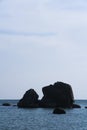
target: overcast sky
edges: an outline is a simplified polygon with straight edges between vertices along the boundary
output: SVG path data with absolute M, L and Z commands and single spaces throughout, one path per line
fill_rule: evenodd
M 27 90 L 31 88 L 35 89 L 38 94 L 42 97 L 42 87 L 47 85 L 52 84 L 57 81 L 61 81 L 67 83 L 71 85 L 73 90 L 75 99 L 87 99 L 87 1 L 85 0 L 28 0 L 0 0 L 0 99 L 20 99 Z

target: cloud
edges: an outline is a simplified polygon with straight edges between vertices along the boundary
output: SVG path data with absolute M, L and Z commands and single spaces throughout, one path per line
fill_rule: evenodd
M 34 32 L 36 33 L 32 32 L 28 33 L 30 32 L 21 32 L 9 30 L 0 30 L 0 34 L 8 35 L 12 36 L 11 35 L 23 36 L 21 35 L 26 36 L 39 36 L 44 37 L 56 35 L 56 33 L 50 32 L 38 32 L 40 33 L 36 32 L 38 33 Z

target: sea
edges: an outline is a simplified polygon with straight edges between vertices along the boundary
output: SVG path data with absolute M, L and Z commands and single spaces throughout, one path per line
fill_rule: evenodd
M 51 107 L 50 109 L 44 108 L 32 108 L 28 109 L 18 108 L 16 105 L 18 101 L 19 100 L 0 100 L 0 130 L 87 130 L 87 109 L 84 107 L 87 106 L 87 100 L 75 100 L 75 103 L 79 104 L 82 107 L 78 109 L 65 109 L 66 113 L 67 114 L 60 114 L 62 115 L 57 114 L 53 114 L 53 110 Z M 12 105 L 10 106 L 5 106 L 1 105 L 4 103 L 9 103 Z

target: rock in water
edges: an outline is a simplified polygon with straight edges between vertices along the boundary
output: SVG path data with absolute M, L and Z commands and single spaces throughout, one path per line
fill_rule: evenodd
M 73 104 L 72 107 L 73 108 L 81 108 L 81 106 L 77 104 Z
M 9 103 L 3 103 L 2 106 L 11 106 L 11 104 Z
M 59 108 L 55 108 L 53 112 L 53 114 L 66 114 L 66 113 L 63 109 Z
M 42 88 L 43 94 L 44 95 L 41 100 L 38 100 L 38 96 L 39 97 L 37 93 L 36 93 L 34 89 L 31 89 L 26 92 L 23 97 L 18 103 L 17 106 L 21 108 L 34 108 L 38 107 L 49 108 L 61 107 L 62 108 L 72 108 L 73 102 L 74 102 L 74 98 L 72 89 L 70 85 L 62 82 L 57 82 L 52 85 L 47 86 Z
M 71 86 L 68 84 L 61 82 L 57 82 L 52 85 L 50 85 L 45 87 L 44 86 L 42 90 L 44 95 L 40 102 L 40 105 L 43 107 L 49 107 L 47 108 L 51 107 L 55 107 L 54 108 L 56 107 L 69 108 L 71 108 L 72 107 L 74 100 L 73 92 Z
M 23 97 L 18 103 L 17 106 L 20 108 L 33 108 L 38 107 L 38 101 L 39 103 L 38 98 L 39 96 L 38 95 L 35 91 L 34 89 L 31 89 L 27 91 L 26 92 Z

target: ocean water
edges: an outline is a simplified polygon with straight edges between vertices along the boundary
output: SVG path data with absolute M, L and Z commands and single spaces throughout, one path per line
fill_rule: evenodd
M 87 100 L 78 100 L 75 102 L 79 104 L 80 106 L 81 104 L 81 109 L 68 109 L 66 110 L 66 114 L 62 115 L 56 115 L 52 113 L 53 111 L 53 109 L 34 108 L 32 109 L 21 109 L 16 107 L 18 106 L 12 106 L 17 103 L 17 100 L 0 100 L 0 130 L 87 130 L 87 109 L 85 109 L 85 106 L 87 106 Z M 11 106 L 2 106 L 2 102 L 3 104 L 4 102 L 8 102 L 11 103 Z

